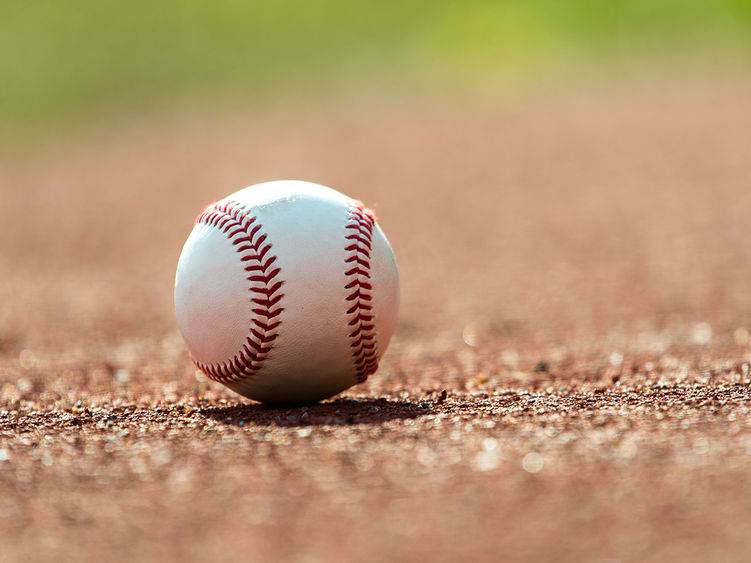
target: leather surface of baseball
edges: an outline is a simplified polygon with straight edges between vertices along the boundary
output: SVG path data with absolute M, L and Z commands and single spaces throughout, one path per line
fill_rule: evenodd
M 209 206 L 199 217 L 184 246 L 178 264 L 175 285 L 175 305 L 177 321 L 194 363 L 210 378 L 251 399 L 275 404 L 312 402 L 332 396 L 364 380 L 375 371 L 395 328 L 399 302 L 399 278 L 394 254 L 373 213 L 360 203 L 333 189 L 307 182 L 289 180 L 263 183 L 247 187 Z

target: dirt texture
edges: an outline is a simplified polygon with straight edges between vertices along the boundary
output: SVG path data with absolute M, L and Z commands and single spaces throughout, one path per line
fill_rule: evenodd
M 0 240 L 0 553 L 1 561 L 409 561 L 504 560 L 565 561 L 748 561 L 751 557 L 751 290 L 751 99 L 748 81 L 724 77 L 552 93 L 529 100 L 485 102 L 368 100 L 315 110 L 304 106 L 205 113 L 186 119 L 141 119 L 93 129 L 65 142 L 0 156 L 3 234 Z M 300 178 L 331 185 L 373 206 L 398 258 L 402 280 L 402 308 L 397 332 L 377 374 L 330 401 L 306 407 L 272 409 L 247 401 L 196 373 L 177 330 L 172 305 L 173 274 L 182 244 L 203 206 L 245 185 L 277 178 Z

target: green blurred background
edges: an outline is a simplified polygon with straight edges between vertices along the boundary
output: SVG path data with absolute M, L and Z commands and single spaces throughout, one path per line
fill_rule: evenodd
M 229 96 L 259 100 L 282 92 L 286 95 L 376 83 L 407 85 L 427 84 L 457 88 L 502 88 L 591 72 L 616 74 L 624 70 L 666 63 L 698 65 L 745 64 L 751 43 L 751 3 L 747 0 L 615 0 L 399 1 L 275 0 L 271 2 L 228 0 L 190 2 L 175 0 L 115 2 L 104 0 L 37 0 L 0 3 L 0 137 L 22 133 L 39 133 L 82 122 L 101 114 L 124 113 L 189 101 L 194 104 Z

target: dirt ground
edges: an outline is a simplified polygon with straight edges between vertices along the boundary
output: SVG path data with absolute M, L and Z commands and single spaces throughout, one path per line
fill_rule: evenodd
M 571 91 L 504 103 L 373 99 L 317 110 L 280 104 L 269 110 L 221 111 L 182 118 L 126 120 L 33 150 L 8 151 L 0 159 L 3 226 L 0 244 L 0 561 L 103 560 L 403 561 L 508 560 L 563 561 L 747 561 L 751 556 L 751 290 L 751 90 L 746 79 L 723 77 Z M 175 325 L 171 290 L 177 257 L 202 206 L 252 182 L 291 177 L 332 185 L 374 207 L 398 257 L 402 279 L 402 309 L 398 329 L 377 375 L 328 402 L 304 408 L 270 409 L 245 400 L 196 374 Z

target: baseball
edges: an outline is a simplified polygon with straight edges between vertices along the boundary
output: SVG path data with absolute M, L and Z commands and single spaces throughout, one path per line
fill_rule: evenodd
M 174 296 L 177 322 L 194 364 L 210 378 L 249 398 L 269 404 L 308 403 L 328 398 L 366 379 L 375 371 L 395 328 L 399 302 L 399 277 L 393 252 L 375 217 L 363 204 L 331 188 L 307 182 L 290 180 L 262 183 L 242 189 L 207 207 L 199 216 L 184 246 L 177 267 Z

